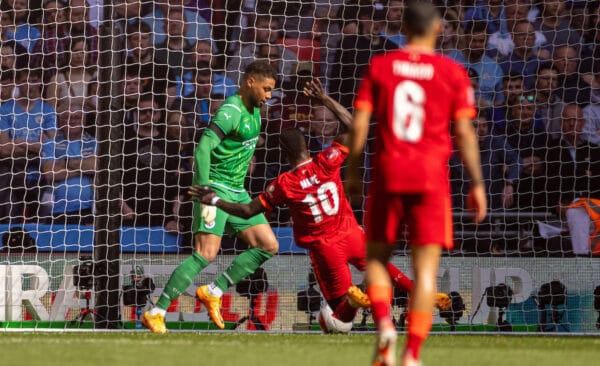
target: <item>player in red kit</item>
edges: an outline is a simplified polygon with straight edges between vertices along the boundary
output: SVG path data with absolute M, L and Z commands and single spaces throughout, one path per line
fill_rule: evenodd
M 250 217 L 278 206 L 288 206 L 293 220 L 294 237 L 297 245 L 308 250 L 317 280 L 334 318 L 346 323 L 350 330 L 358 306 L 368 305 L 368 300 L 362 291 L 352 284 L 352 278 L 348 263 L 363 272 L 366 267 L 366 238 L 364 232 L 357 222 L 347 199 L 344 194 L 340 173 L 341 166 L 349 152 L 345 144 L 347 134 L 340 134 L 332 146 L 310 158 L 304 135 L 297 129 L 283 130 L 280 139 L 280 145 L 293 169 L 282 174 L 269 184 L 265 192 L 248 204 L 233 203 L 222 200 L 213 192 L 204 187 L 195 186 L 190 189 L 190 194 L 196 197 L 206 204 L 212 204 L 232 215 L 243 217 Z M 322 103 L 336 114 L 343 124 L 342 129 L 347 131 L 352 119 L 351 114 L 342 106 L 326 95 L 319 81 L 315 79 L 307 88 L 305 92 Z M 394 285 L 410 292 L 412 288 L 412 281 L 390 262 L 386 267 Z M 440 308 L 445 301 L 449 301 L 447 295 L 440 294 Z M 323 329 L 328 332 L 336 329 Z
M 367 233 L 367 293 L 371 300 L 371 307 L 378 332 L 374 365 L 396 365 L 396 334 L 390 315 L 390 299 L 392 295 L 389 276 L 386 270 L 394 243 L 401 232 L 401 222 L 408 225 L 412 265 L 415 279 L 407 316 L 408 335 L 402 358 L 402 366 L 420 365 L 420 349 L 432 326 L 432 311 L 436 290 L 436 278 L 442 249 L 453 247 L 448 172 L 448 160 L 451 153 L 450 120 L 455 136 L 455 141 L 472 181 L 469 197 L 470 208 L 475 209 L 475 222 L 481 222 L 486 214 L 486 200 L 479 158 L 478 144 L 471 122 L 475 114 L 473 93 L 468 76 L 463 67 L 446 57 L 434 52 L 435 42 L 442 26 L 438 10 L 428 2 L 407 2 L 403 15 L 402 28 L 409 41 L 405 48 L 372 58 L 356 96 L 354 118 L 350 133 L 347 192 L 353 195 L 363 191 L 358 169 L 372 114 L 377 122 L 372 163 L 372 183 L 369 188 L 365 221 Z

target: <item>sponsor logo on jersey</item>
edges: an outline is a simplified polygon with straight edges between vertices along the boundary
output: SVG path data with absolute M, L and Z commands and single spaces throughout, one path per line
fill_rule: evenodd
M 332 159 L 336 158 L 340 153 L 340 151 L 338 149 L 334 148 L 327 154 L 327 159 L 331 160 Z
M 226 119 L 229 120 L 231 117 L 231 115 L 230 115 L 226 112 L 223 113 L 223 114 Z
M 254 149 L 258 141 L 258 136 L 242 142 L 242 144 L 249 150 Z
M 204 225 L 206 229 L 211 229 L 215 227 L 216 223 L 217 222 L 213 221 L 210 223 L 206 223 L 205 221 Z

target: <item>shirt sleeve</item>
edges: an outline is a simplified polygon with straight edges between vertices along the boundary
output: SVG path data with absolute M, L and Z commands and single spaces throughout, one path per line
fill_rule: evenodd
M 373 97 L 373 93 L 372 64 L 370 64 L 364 74 L 363 78 L 357 91 L 357 94 L 354 103 L 354 109 L 372 112 L 374 108 Z
M 287 201 L 283 182 L 280 175 L 280 177 L 269 184 L 264 192 L 259 195 L 259 199 L 264 208 L 270 211 L 271 210 L 276 207 L 285 205 Z
M 345 160 L 349 152 L 349 148 L 337 142 L 334 142 L 331 147 L 330 147 L 316 155 L 314 159 L 318 165 L 328 172 L 339 170 L 341 166 Z
M 461 118 L 474 118 L 476 114 L 475 105 L 474 106 L 475 100 L 474 93 L 469 79 L 465 69 L 457 64 L 456 67 L 457 71 L 456 86 L 456 93 L 454 93 L 454 99 L 452 116 L 453 120 L 457 120 Z
M 215 124 L 222 131 L 224 135 L 227 135 L 231 132 L 237 129 L 239 125 L 241 115 L 241 111 L 236 110 L 237 106 L 229 105 L 223 105 L 217 110 L 215 115 L 212 119 L 211 123 Z

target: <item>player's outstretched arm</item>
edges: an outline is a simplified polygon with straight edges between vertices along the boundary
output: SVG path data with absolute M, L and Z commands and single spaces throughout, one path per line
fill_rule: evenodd
M 361 157 L 367 138 L 371 115 L 371 111 L 359 109 L 355 109 L 352 125 L 350 129 L 348 146 L 350 151 L 347 161 L 349 166 L 346 170 L 346 183 L 345 188 L 347 195 L 362 195 L 362 178 L 360 174 Z
M 194 199 L 206 205 L 215 206 L 228 213 L 235 216 L 246 219 L 254 216 L 265 211 L 265 209 L 258 197 L 247 204 L 233 203 L 223 200 L 208 186 L 191 186 L 188 190 L 188 194 Z
M 461 118 L 454 122 L 454 131 L 456 144 L 460 153 L 463 163 L 471 179 L 471 187 L 468 194 L 467 205 L 469 210 L 473 210 L 475 214 L 474 221 L 478 223 L 482 222 L 486 215 L 487 211 L 487 200 L 485 192 L 485 185 L 482 176 L 480 161 L 480 155 L 478 141 L 474 131 L 471 119 L 467 118 Z

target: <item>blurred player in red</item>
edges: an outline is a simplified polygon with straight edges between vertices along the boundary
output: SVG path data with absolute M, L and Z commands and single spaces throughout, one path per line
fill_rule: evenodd
M 289 129 L 282 132 L 280 138 L 280 145 L 293 169 L 280 175 L 267 187 L 266 191 L 247 204 L 226 202 L 205 187 L 197 186 L 192 187 L 189 193 L 205 204 L 212 204 L 230 214 L 244 218 L 250 217 L 278 206 L 288 205 L 292 216 L 295 241 L 298 246 L 309 250 L 312 265 L 320 288 L 335 318 L 345 323 L 348 331 L 359 306 L 370 306 L 368 298 L 360 289 L 352 285 L 352 278 L 348 263 L 363 272 L 366 267 L 366 238 L 364 232 L 357 222 L 347 199 L 344 194 L 340 173 L 341 166 L 349 153 L 346 146 L 347 134 L 342 132 L 330 147 L 310 158 L 304 135 L 298 129 Z M 305 88 L 305 93 L 334 112 L 342 123 L 341 129 L 346 132 L 352 120 L 351 114 L 341 105 L 327 96 L 319 80 L 314 80 Z M 389 262 L 385 267 L 394 285 L 410 292 L 412 288 L 412 281 L 393 265 Z M 441 307 L 449 303 L 448 295 L 440 294 L 439 302 Z M 325 329 L 323 330 L 337 332 L 341 329 Z M 328 316 L 322 311 L 321 316 Z M 321 320 L 321 327 L 325 326 Z
M 472 181 L 468 199 L 470 206 L 475 212 L 475 222 L 481 222 L 486 214 L 486 199 L 479 158 L 478 144 L 471 121 L 475 114 L 473 91 L 467 74 L 463 67 L 446 57 L 434 53 L 434 46 L 442 25 L 437 9 L 429 3 L 413 1 L 406 4 L 402 20 L 403 33 L 409 40 L 405 48 L 372 58 L 356 96 L 354 118 L 350 133 L 347 191 L 350 195 L 362 193 L 362 184 L 358 170 L 372 114 L 377 122 L 372 167 L 372 183 L 369 188 L 365 221 L 367 233 L 367 267 L 366 272 L 367 290 L 378 332 L 374 365 L 396 365 L 396 334 L 390 315 L 390 299 L 392 295 L 389 276 L 386 267 L 403 222 L 408 224 L 412 264 L 414 275 L 414 287 L 409 303 L 407 340 L 402 359 L 402 366 L 420 365 L 420 347 L 428 335 L 432 322 L 432 311 L 436 290 L 436 279 L 442 248 L 452 248 L 452 229 L 448 174 L 448 161 L 451 151 L 450 124 L 451 120 L 457 146 Z

